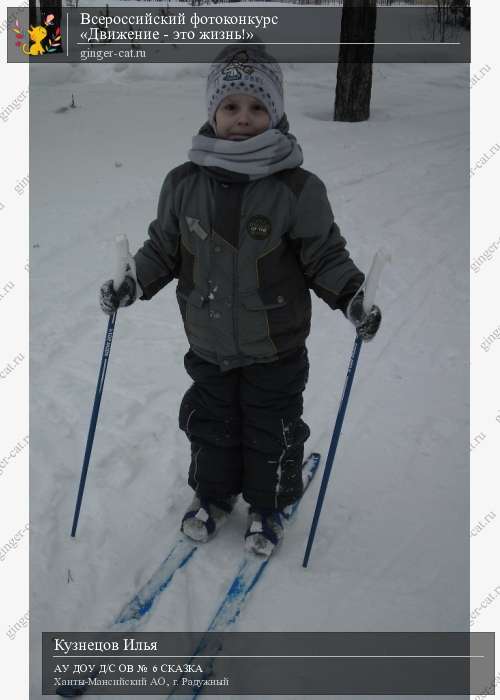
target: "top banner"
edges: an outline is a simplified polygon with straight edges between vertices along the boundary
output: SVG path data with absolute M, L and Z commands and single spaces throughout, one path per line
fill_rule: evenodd
M 471 54 L 470 9 L 464 2 L 435 5 L 370 5 L 350 9 L 324 5 L 231 4 L 206 6 L 158 4 L 94 7 L 8 8 L 8 61 L 41 63 L 79 62 L 138 63 L 196 63 L 213 62 L 222 48 L 232 43 L 240 47 L 262 41 L 278 62 L 325 63 L 348 62 L 469 63 Z

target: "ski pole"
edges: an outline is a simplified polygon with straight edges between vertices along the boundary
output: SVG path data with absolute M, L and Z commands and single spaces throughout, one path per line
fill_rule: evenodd
M 356 336 L 350 360 L 345 383 L 332 437 L 316 506 L 311 526 L 303 562 L 303 568 L 307 567 L 319 519 L 339 440 L 358 361 L 362 343 L 361 337 Z M 366 280 L 358 292 L 364 289 L 363 307 L 366 313 L 370 310 L 374 302 L 376 290 L 384 264 L 390 260 L 388 253 L 380 249 L 375 255 Z
M 94 438 L 109 359 L 117 312 L 109 317 L 95 395 L 86 445 L 76 504 L 71 533 L 71 537 L 75 537 L 86 480 Z M 125 277 L 127 266 L 131 259 L 128 240 L 124 234 L 115 238 L 116 250 L 116 272 L 113 282 L 114 290 L 118 289 Z

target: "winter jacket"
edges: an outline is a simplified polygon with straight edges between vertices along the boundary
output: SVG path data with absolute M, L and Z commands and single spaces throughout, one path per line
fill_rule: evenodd
M 150 299 L 174 278 L 178 279 L 176 294 L 189 343 L 195 353 L 225 370 L 258 362 L 270 362 L 304 345 L 310 330 L 311 312 L 310 288 L 333 309 L 344 309 L 365 278 L 351 259 L 332 213 L 324 185 L 318 177 L 302 168 L 287 170 L 257 180 L 242 182 L 188 162 L 171 171 L 167 176 L 160 194 L 157 217 L 149 227 L 149 238 L 135 256 L 137 277 L 143 292 L 142 299 Z

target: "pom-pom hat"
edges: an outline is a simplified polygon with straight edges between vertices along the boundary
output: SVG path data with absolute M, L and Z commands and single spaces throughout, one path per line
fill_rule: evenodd
M 207 89 L 206 94 L 207 100 L 208 120 L 213 128 L 215 124 L 215 114 L 222 100 L 230 95 L 241 94 L 251 95 L 263 103 L 271 118 L 270 128 L 275 128 L 282 117 L 284 111 L 283 86 L 283 76 L 280 66 L 274 58 L 270 56 L 260 44 L 240 48 L 233 46 L 225 48 L 218 56 L 215 62 L 211 65 L 207 81 Z

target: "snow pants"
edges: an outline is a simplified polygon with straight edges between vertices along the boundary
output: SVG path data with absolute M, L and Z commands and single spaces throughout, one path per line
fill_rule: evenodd
M 189 472 L 189 484 L 200 496 L 215 501 L 242 493 L 244 500 L 256 508 L 267 510 L 282 509 L 302 496 L 302 466 L 305 442 L 311 432 L 301 418 L 303 410 L 303 393 L 308 377 L 309 364 L 306 347 L 302 348 L 272 363 L 255 364 L 222 372 L 219 367 L 200 358 L 191 350 L 184 356 L 185 367 L 193 382 L 180 404 L 179 425 L 191 442 L 191 460 Z

